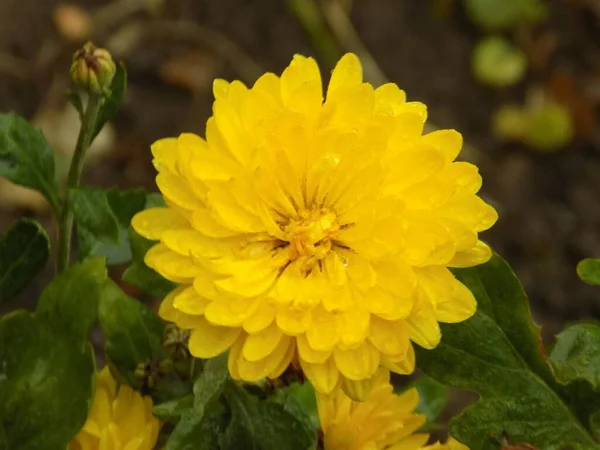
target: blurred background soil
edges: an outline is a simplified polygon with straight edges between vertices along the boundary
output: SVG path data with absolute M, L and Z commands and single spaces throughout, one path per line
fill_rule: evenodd
M 0 0 L 0 112 L 17 111 L 42 127 L 58 154 L 58 176 L 63 178 L 78 129 L 77 118 L 65 103 L 63 93 L 69 86 L 68 69 L 72 52 L 89 37 L 125 62 L 129 75 L 128 93 L 120 114 L 95 144 L 94 155 L 85 172 L 85 182 L 122 188 L 141 187 L 156 191 L 149 147 L 155 139 L 188 131 L 204 134 L 204 124 L 211 111 L 213 78 L 240 79 L 250 85 L 262 71 L 281 72 L 295 53 L 315 56 L 327 74 L 339 51 L 368 51 L 378 67 L 368 72 L 379 82 L 382 74 L 405 90 L 409 98 L 427 103 L 431 122 L 441 128 L 455 128 L 462 132 L 468 147 L 461 157 L 479 165 L 484 179 L 483 196 L 499 210 L 500 220 L 484 237 L 513 266 L 529 294 L 535 318 L 549 337 L 567 322 L 600 316 L 600 292 L 578 280 L 575 269 L 577 262 L 588 256 L 600 257 L 600 134 L 595 113 L 600 99 L 600 5 L 594 0 L 548 0 L 546 17 L 532 25 L 521 25 L 496 33 L 521 49 L 529 64 L 523 75 L 506 87 L 490 87 L 477 78 L 472 69 L 472 53 L 476 44 L 490 32 L 473 21 L 460 0 L 374 0 L 334 1 L 234 0 L 84 0 L 67 4 L 52 0 Z M 572 131 L 566 141 L 543 149 L 505 138 L 508 133 L 495 133 L 491 124 L 496 110 L 509 103 L 540 102 L 539 98 L 556 100 L 568 112 Z M 56 230 L 52 217 L 38 198 L 4 183 L 0 184 L 0 232 L 22 215 L 36 217 L 54 235 Z M 50 262 L 44 274 L 12 305 L 31 306 L 55 269 Z M 562 125 L 550 121 L 541 131 L 542 138 L 549 136 Z

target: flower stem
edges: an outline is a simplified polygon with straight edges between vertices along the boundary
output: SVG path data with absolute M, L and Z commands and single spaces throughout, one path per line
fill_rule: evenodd
M 90 93 L 88 103 L 82 119 L 81 127 L 69 171 L 67 185 L 67 190 L 64 197 L 59 220 L 59 229 L 57 259 L 57 272 L 61 273 L 66 270 L 69 265 L 70 250 L 72 238 L 73 222 L 73 217 L 69 205 L 69 190 L 79 186 L 84 161 L 86 153 L 92 142 L 97 125 L 100 111 L 104 98 L 104 94 L 98 94 Z

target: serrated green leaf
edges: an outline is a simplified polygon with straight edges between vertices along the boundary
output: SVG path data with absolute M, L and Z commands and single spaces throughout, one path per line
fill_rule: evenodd
M 109 280 L 105 285 L 99 307 L 98 314 L 100 325 L 106 338 L 106 352 L 109 359 L 116 367 L 120 373 L 132 381 L 132 376 L 137 365 L 155 358 L 162 358 L 166 355 L 161 343 L 165 324 L 143 304 L 127 295 L 113 282 Z
M 105 191 L 106 199 L 112 214 L 117 219 L 118 233 L 118 238 L 116 243 L 109 242 L 82 226 L 78 227 L 79 248 L 78 248 L 80 260 L 84 260 L 93 257 L 102 256 L 107 258 L 107 265 L 114 265 L 123 264 L 130 261 L 132 256 L 129 240 L 129 227 L 131 220 L 135 214 L 143 209 L 147 200 L 145 191 L 142 189 L 126 190 L 120 190 L 116 188 L 112 188 Z
M 58 328 L 68 331 L 71 337 L 75 337 L 81 342 L 86 342 L 92 326 L 97 319 L 98 303 L 103 293 L 105 284 L 107 280 L 107 272 L 104 259 L 97 258 L 70 267 L 56 278 L 45 288 L 40 297 L 36 312 Z
M 427 419 L 426 426 L 436 421 L 444 409 L 448 401 L 448 388 L 440 383 L 427 376 L 422 376 L 409 386 L 416 388 L 419 394 L 419 403 L 415 412 L 425 415 Z
M 110 94 L 102 106 L 100 111 L 96 129 L 92 136 L 92 142 L 107 122 L 113 119 L 116 115 L 123 101 L 126 92 L 127 84 L 127 73 L 124 64 L 120 63 L 117 67 L 110 88 Z
M 84 424 L 91 404 L 95 378 L 94 356 L 89 342 L 84 348 L 75 344 L 68 335 L 52 328 L 42 319 L 26 311 L 18 311 L 0 319 L 0 408 L 0 448 L 8 450 L 63 450 Z
M 102 189 L 95 187 L 87 186 L 85 187 L 74 188 L 69 190 L 68 198 L 70 207 L 76 222 L 78 226 L 84 228 L 99 238 L 108 240 L 113 243 L 118 243 L 119 233 L 119 227 L 117 219 L 109 204 L 106 192 Z
M 600 326 L 593 324 L 578 324 L 567 328 L 557 336 L 557 341 L 550 354 L 550 360 L 555 370 L 556 377 L 561 383 L 566 384 L 570 383 L 576 380 L 584 380 L 588 382 L 596 389 L 600 389 Z
M 8 230 L 0 239 L 0 304 L 12 298 L 26 288 L 28 284 L 39 272 L 45 265 L 48 259 L 50 250 L 50 243 L 47 234 L 40 224 L 30 219 L 21 219 Z
M 526 442 L 545 450 L 559 450 L 569 445 L 582 449 L 597 449 L 598 445 L 559 394 L 550 369 L 543 355 L 539 331 L 532 321 L 526 296 L 520 284 L 508 265 L 495 254 L 489 263 L 472 268 L 456 270 L 457 278 L 472 290 L 478 301 L 478 310 L 472 318 L 460 324 L 442 325 L 443 340 L 435 350 L 416 349 L 418 366 L 427 374 L 443 384 L 479 392 L 481 399 L 452 421 L 450 429 L 452 435 L 473 450 L 492 448 L 492 440 L 504 430 L 517 442 Z
M 262 401 L 250 395 L 241 387 L 234 382 L 230 380 L 224 392 L 231 411 L 231 421 L 222 439 L 223 448 L 267 450 L 306 450 L 315 444 L 317 437 L 313 429 L 309 426 L 310 420 L 301 420 L 295 417 L 280 404 L 270 401 Z
M 165 297 L 171 291 L 176 288 L 175 284 L 167 280 L 150 268 L 144 262 L 144 258 L 147 252 L 152 246 L 156 245 L 156 242 L 145 239 L 131 228 L 129 230 L 129 239 L 132 255 L 132 264 L 124 273 L 122 278 L 125 282 L 157 298 Z
M 600 285 L 600 259 L 592 258 L 588 258 L 579 262 L 577 266 L 577 273 L 580 279 L 588 284 L 593 285 Z
M 58 191 L 55 179 L 55 171 L 53 153 L 42 132 L 32 127 L 26 120 L 14 113 L 0 114 L 0 176 L 5 177 L 15 183 L 39 191 L 47 200 L 57 214 L 60 205 Z

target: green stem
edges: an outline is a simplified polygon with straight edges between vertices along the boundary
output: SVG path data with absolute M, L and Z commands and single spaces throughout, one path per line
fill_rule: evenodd
M 62 206 L 59 221 L 59 230 L 57 260 L 57 272 L 61 273 L 66 270 L 69 265 L 70 249 L 72 237 L 73 223 L 73 217 L 69 205 L 69 190 L 79 186 L 80 179 L 83 168 L 84 159 L 93 139 L 97 124 L 100 111 L 104 97 L 100 94 L 90 94 L 86 109 L 82 119 L 82 123 L 75 149 L 68 176 L 67 187 Z

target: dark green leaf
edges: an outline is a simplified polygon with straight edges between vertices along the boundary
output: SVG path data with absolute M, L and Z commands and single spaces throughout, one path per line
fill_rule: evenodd
M 119 238 L 119 227 L 117 219 L 109 204 L 106 192 L 100 188 L 92 187 L 81 187 L 69 190 L 69 204 L 78 226 L 84 228 L 99 238 L 104 239 L 116 244 Z
M 562 383 L 567 384 L 577 380 L 585 380 L 591 384 L 595 389 L 600 389 L 600 326 L 592 324 L 577 324 L 566 329 L 557 336 L 557 341 L 550 355 L 550 359 L 554 368 L 557 379 Z
M 448 399 L 448 388 L 427 376 L 422 376 L 409 387 L 415 387 L 419 394 L 419 405 L 415 411 L 426 416 L 428 425 L 435 422 L 446 406 Z
M 20 185 L 34 189 L 43 194 L 52 207 L 56 214 L 59 210 L 59 200 L 58 191 L 55 179 L 55 171 L 53 153 L 42 132 L 32 127 L 26 120 L 14 113 L 0 114 L 0 175 Z
M 133 286 L 155 297 L 160 298 L 165 296 L 175 288 L 175 284 L 165 279 L 143 262 L 147 251 L 157 243 L 143 238 L 130 227 L 129 234 L 129 239 L 131 247 L 132 257 L 132 265 L 123 273 L 123 280 Z
M 37 222 L 27 219 L 21 219 L 6 232 L 0 239 L 0 304 L 10 299 L 27 287 L 29 283 L 45 265 L 49 257 L 50 247 L 49 239 L 44 229 Z
M 94 359 L 92 349 L 88 343 L 83 350 L 80 345 L 75 345 L 70 338 L 59 330 L 54 330 L 44 321 L 28 312 L 18 311 L 0 319 L 0 408 L 0 448 L 8 450 L 63 450 L 84 424 L 91 403 L 94 383 Z
M 164 199 L 160 193 L 149 193 L 148 195 L 147 193 L 145 208 L 143 209 L 147 209 L 155 207 L 165 207 L 166 205 Z
M 580 279 L 587 283 L 591 285 L 600 285 L 600 259 L 592 258 L 581 260 L 577 266 L 577 273 Z
M 163 450 L 234 450 L 234 448 L 222 447 L 220 444 L 221 437 L 224 433 L 228 422 L 228 416 L 226 408 L 222 405 L 218 403 L 214 403 L 211 407 L 204 415 L 200 416 L 191 412 L 185 413 L 171 434 Z
M 583 449 L 599 448 L 575 414 L 556 392 L 557 386 L 541 350 L 539 331 L 531 319 L 527 299 L 520 284 L 508 265 L 495 254 L 490 262 L 474 268 L 457 270 L 457 277 L 472 290 L 478 301 L 478 310 L 472 318 L 460 324 L 442 325 L 443 340 L 435 350 L 417 350 L 418 365 L 427 374 L 443 384 L 476 391 L 482 398 L 451 422 L 451 434 L 474 450 L 489 448 L 493 439 L 504 430 L 517 442 L 527 442 L 545 450 L 558 450 L 570 445 Z
M 149 361 L 156 357 L 164 357 L 164 351 L 161 342 L 164 326 L 163 322 L 143 304 L 125 294 L 116 284 L 109 280 L 105 285 L 99 309 L 99 318 L 100 324 L 106 338 L 106 352 L 109 359 L 123 375 L 132 374 L 138 364 Z
M 128 230 L 131 220 L 136 213 L 144 209 L 146 201 L 146 192 L 142 189 L 138 189 L 121 191 L 116 188 L 105 190 L 106 199 L 112 214 L 116 218 L 118 229 L 118 236 L 117 243 L 109 242 L 86 228 L 78 226 L 79 250 L 80 259 L 84 260 L 91 257 L 102 256 L 107 257 L 107 265 L 116 265 L 125 263 L 130 261 L 132 256 L 130 247 Z
M 304 423 L 307 429 L 311 429 L 316 433 L 320 426 L 315 392 L 313 386 L 309 383 L 300 384 L 295 382 L 290 385 L 276 390 L 274 401 L 282 405 L 286 411 Z
M 153 407 L 153 415 L 162 420 L 166 420 L 179 419 L 184 413 L 191 412 L 194 407 L 194 395 L 187 395 L 189 396 L 182 397 L 158 404 Z
M 37 308 L 37 313 L 44 317 L 59 328 L 68 331 L 72 337 L 76 337 L 81 341 L 86 341 L 92 326 L 97 319 L 98 303 L 103 293 L 107 275 L 104 259 L 97 258 L 70 267 L 51 282 L 42 293 Z
M 222 440 L 223 448 L 231 449 L 290 450 L 306 450 L 315 444 L 317 436 L 312 427 L 308 427 L 309 420 L 300 420 L 290 413 L 280 404 L 270 401 L 262 401 L 250 395 L 242 388 L 234 382 L 229 382 L 225 390 L 225 395 L 231 410 L 231 421 Z
M 194 408 L 197 414 L 201 415 L 205 407 L 220 395 L 228 378 L 227 353 L 221 355 L 206 361 L 203 372 L 194 384 L 193 388 L 195 399 L 194 404 Z
M 127 73 L 124 64 L 121 63 L 117 66 L 115 74 L 110 87 L 110 93 L 109 97 L 105 99 L 105 103 L 102 105 L 99 116 L 96 129 L 92 136 L 92 140 L 96 137 L 106 123 L 115 117 L 123 101 L 126 92 L 127 82 Z

